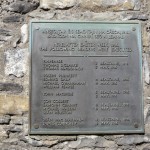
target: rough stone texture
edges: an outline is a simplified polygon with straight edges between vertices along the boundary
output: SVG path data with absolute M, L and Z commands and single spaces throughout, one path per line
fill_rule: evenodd
M 69 141 L 77 139 L 76 138 L 76 136 L 29 136 L 31 137 L 27 136 L 22 136 L 21 135 L 20 140 L 30 144 L 31 145 L 35 147 L 43 146 L 46 147 L 50 147 L 59 143 L 61 143 L 65 141 Z
M 29 17 L 37 19 L 45 19 L 49 20 L 53 18 L 55 14 L 54 12 L 48 12 L 42 11 L 40 12 L 36 10 L 34 12 L 33 10 L 30 14 L 29 12 Z
M 1 127 L 0 125 L 0 142 L 1 142 L 7 138 L 8 138 L 8 136 L 7 132 L 2 125 Z
M 50 0 L 52 1 L 46 0 L 40 0 L 40 7 L 44 9 L 62 9 L 72 7 L 76 5 L 81 8 L 88 10 L 97 11 L 106 10 L 106 9 L 115 11 L 124 10 L 139 10 L 140 6 L 140 0 L 112 0 L 114 1 L 106 0 L 74 0 Z
M 15 1 L 14 3 L 10 4 L 10 6 L 8 8 L 9 11 L 15 12 L 19 13 L 24 14 L 36 9 L 37 8 L 39 4 L 37 3 L 31 3 L 24 1 Z
M 10 124 L 21 125 L 23 125 L 23 118 L 20 116 L 13 116 L 12 115 Z
M 8 115 L 3 115 L 5 116 L 0 116 L 0 124 L 9 124 L 9 123 L 11 119 L 12 118 Z
M 27 42 L 28 40 L 28 26 L 29 25 L 25 24 L 21 27 L 21 41 L 23 44 Z
M 16 93 L 20 93 L 24 90 L 23 89 L 22 85 L 21 85 L 14 83 L 0 83 L 0 92 L 5 92 Z
M 0 44 L 4 43 L 6 41 L 12 37 L 11 32 L 12 31 L 0 28 Z M 1 46 L 0 45 L 0 47 L 1 47 Z
M 0 5 L 0 79 L 0 150 L 149 150 L 150 148 L 150 73 L 149 69 L 150 65 L 150 0 L 1 0 Z M 29 76 L 28 52 L 29 42 L 28 38 L 29 28 L 29 23 L 31 19 L 54 20 L 65 20 L 72 21 L 76 20 L 87 21 L 139 21 L 142 25 L 143 60 L 143 84 L 144 102 L 145 134 L 141 135 L 137 134 L 123 135 L 124 134 L 114 135 L 70 135 L 72 136 L 65 135 L 61 136 L 57 135 L 48 136 L 50 135 L 28 135 L 29 123 L 28 115 L 29 116 Z
M 0 114 L 22 114 L 24 112 L 28 111 L 28 97 L 24 96 L 10 95 L 0 95 Z
M 13 138 L 11 139 L 7 139 L 2 142 L 5 144 L 17 145 L 18 143 L 18 139 L 17 138 Z
M 48 136 L 44 135 L 42 136 L 32 136 L 32 138 L 38 140 L 42 140 L 55 141 L 61 141 L 62 142 L 68 140 L 66 141 L 71 141 L 76 140 L 76 136 L 71 135 L 73 136 L 66 136 L 68 135 L 64 136 Z
M 149 45 L 150 40 L 150 36 L 148 32 L 147 33 L 148 29 L 148 25 L 146 29 L 146 27 L 143 28 L 143 45 L 144 47 L 148 47 Z
M 21 132 L 23 130 L 22 126 L 18 125 L 10 125 L 5 128 L 5 129 L 10 132 Z
M 24 74 L 26 70 L 27 61 L 28 57 L 27 59 L 28 53 L 28 49 L 15 49 L 13 50 L 9 50 L 5 52 L 5 74 L 8 75 L 13 75 L 17 77 L 22 77 Z
M 11 34 L 9 30 L 1 29 L 0 30 L 0 35 L 5 36 L 11 36 Z
M 22 15 L 10 15 L 12 16 L 8 16 L 3 19 L 3 22 L 6 23 L 12 23 L 19 22 L 23 21 L 23 17 L 20 16 Z
M 125 13 L 122 12 L 117 13 L 111 12 L 112 13 L 108 12 L 103 12 L 97 13 L 89 11 L 83 12 L 77 12 L 79 13 L 72 11 L 74 12 L 70 14 L 70 11 L 66 11 L 64 12 L 58 11 L 58 13 L 56 15 L 57 19 L 70 20 L 83 20 L 81 21 L 85 20 L 98 21 L 104 21 L 109 20 L 107 21 L 117 20 L 115 21 L 125 20 L 125 18 L 123 18 L 123 14 Z
M 145 124 L 150 123 L 150 108 L 149 108 L 147 113 L 146 116 L 145 123 L 147 123 Z
M 74 6 L 76 2 L 76 0 L 40 0 L 40 7 L 44 9 L 50 9 L 55 8 L 56 10 L 56 8 L 60 9 L 67 8 Z
M 138 12 L 133 12 L 135 13 L 128 13 L 128 18 L 126 19 L 131 20 L 139 20 L 144 21 L 148 20 L 148 15 L 147 14 L 143 14 Z
M 145 81 L 148 85 L 150 82 L 150 76 L 149 67 L 148 63 L 147 58 L 148 57 L 146 53 L 144 56 L 143 65 L 144 69 L 144 73 Z
M 143 135 L 135 135 L 137 136 L 134 135 L 132 136 L 125 136 L 119 139 L 117 143 L 119 145 L 127 145 L 140 144 L 144 142 L 145 141 L 146 143 L 146 138 L 145 140 Z
M 101 137 L 93 136 L 95 137 L 90 136 L 86 137 L 88 136 L 84 137 L 80 137 L 82 138 L 79 137 L 77 140 L 77 141 L 70 142 L 68 145 L 69 149 L 70 148 L 76 149 L 75 148 L 79 149 L 86 148 L 86 149 L 95 147 L 96 148 L 108 148 L 112 149 L 117 147 L 116 143 L 114 141 L 106 140 L 105 138 Z
M 145 146 L 144 147 L 142 150 L 149 150 L 150 148 L 150 144 Z

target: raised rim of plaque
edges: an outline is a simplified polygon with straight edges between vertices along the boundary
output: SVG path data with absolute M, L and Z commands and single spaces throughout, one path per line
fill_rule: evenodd
M 142 64 L 142 45 L 141 22 L 139 21 L 113 21 L 84 21 L 76 20 L 72 21 L 56 20 L 38 20 L 34 19 L 30 21 L 29 26 L 29 46 L 30 56 L 29 54 L 30 59 L 30 63 L 29 68 L 30 71 L 29 76 L 30 74 L 29 81 L 29 91 L 30 89 L 29 96 L 29 126 L 28 133 L 32 135 L 55 135 L 78 135 L 87 134 L 85 135 L 94 134 L 96 135 L 101 134 L 142 134 L 145 132 L 144 127 L 144 108 L 143 95 L 143 91 Z M 139 62 L 140 74 L 141 80 L 139 81 L 141 85 L 142 92 L 141 93 L 141 97 L 142 97 L 140 105 L 141 110 L 140 111 L 141 117 L 140 128 L 136 122 L 133 126 L 136 128 L 134 130 L 130 130 L 126 129 L 122 130 L 110 130 L 110 127 L 108 131 L 97 130 L 93 130 L 94 128 L 91 128 L 92 130 L 80 129 L 75 131 L 76 130 L 70 130 L 68 131 L 61 129 L 56 130 L 56 128 L 54 131 L 52 130 L 40 128 L 41 127 L 37 124 L 33 124 L 32 125 L 31 120 L 32 104 L 31 106 L 32 98 L 32 75 L 32 58 L 33 56 L 31 55 L 32 51 L 33 37 L 33 24 L 41 24 L 43 23 L 47 24 L 45 23 L 51 24 L 55 23 L 64 24 L 105 24 L 109 25 L 118 24 L 134 24 L 138 25 L 138 29 L 140 31 L 135 35 L 138 36 L 139 46 L 138 51 L 139 49 Z M 34 131 L 33 129 L 34 126 Z

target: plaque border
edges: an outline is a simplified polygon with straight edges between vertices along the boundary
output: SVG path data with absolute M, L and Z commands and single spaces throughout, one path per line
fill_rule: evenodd
M 29 25 L 29 108 L 28 125 L 29 125 L 28 132 L 31 135 L 81 135 L 85 134 L 86 135 L 90 135 L 94 134 L 96 135 L 100 135 L 107 134 L 105 135 L 111 134 L 109 135 L 115 134 L 113 135 L 120 134 L 141 134 L 145 133 L 144 124 L 144 109 L 143 84 L 143 77 L 142 54 L 143 54 L 142 47 L 143 47 L 142 40 L 142 35 L 141 22 L 139 21 L 85 21 L 75 20 L 71 21 L 57 20 L 43 20 L 31 19 Z M 134 24 L 139 25 L 139 30 L 140 32 L 138 34 L 138 41 L 140 41 L 139 46 L 139 58 L 140 75 L 141 79 L 140 79 L 142 91 L 141 94 L 142 99 L 141 100 L 141 128 L 133 130 L 120 130 L 98 131 L 63 131 L 59 129 L 58 131 L 48 131 L 50 130 L 42 131 L 32 131 L 31 128 L 31 112 L 32 108 L 31 103 L 32 99 L 31 95 L 32 95 L 32 73 L 32 54 L 31 56 L 32 48 L 32 24 L 34 24 L 35 23 L 81 23 L 85 24 L 83 23 L 91 24 L 89 23 L 96 24 Z

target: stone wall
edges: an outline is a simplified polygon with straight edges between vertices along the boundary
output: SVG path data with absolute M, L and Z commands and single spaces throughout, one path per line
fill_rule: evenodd
M 0 150 L 53 150 L 57 149 L 70 150 L 150 150 L 150 84 L 150 73 L 149 69 L 150 59 L 150 5 L 150 0 L 39 0 L 1 0 L 0 3 L 0 73 Z M 78 20 L 85 21 L 83 20 L 96 21 L 120 21 L 139 20 L 142 24 L 143 57 L 143 81 L 144 103 L 145 133 L 140 135 L 136 134 L 125 135 L 121 134 L 117 135 L 77 135 L 69 136 L 65 135 L 61 136 L 34 136 L 28 135 L 29 95 L 29 54 L 28 47 L 29 49 L 28 37 L 29 21 L 32 19 L 55 20 Z

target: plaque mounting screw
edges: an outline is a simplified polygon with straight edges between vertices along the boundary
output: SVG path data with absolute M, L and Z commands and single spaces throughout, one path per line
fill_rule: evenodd
M 41 28 L 37 27 L 36 26 L 36 30 L 39 30 Z
M 37 129 L 39 128 L 39 125 L 38 124 L 34 124 L 34 128 Z
M 137 29 L 134 27 L 133 26 L 132 31 L 135 31 Z
M 138 128 L 138 124 L 136 123 L 134 123 L 134 127 L 137 128 Z

